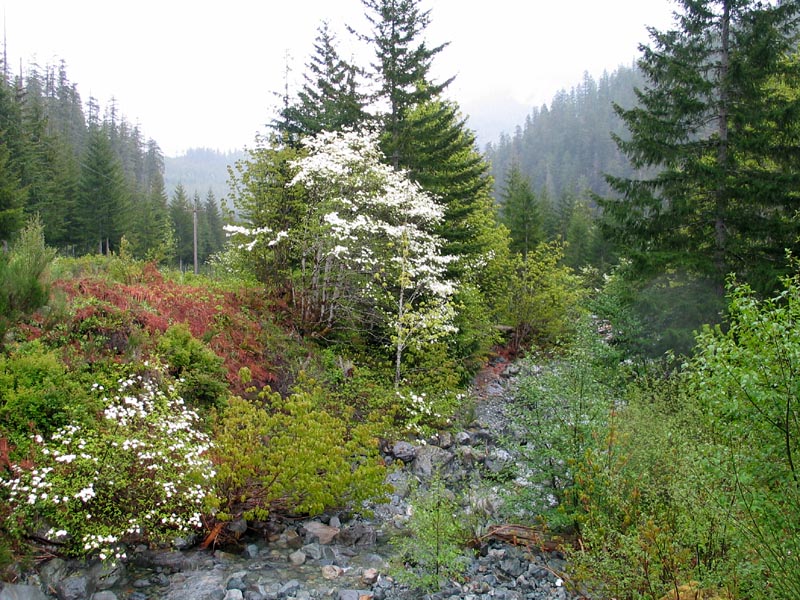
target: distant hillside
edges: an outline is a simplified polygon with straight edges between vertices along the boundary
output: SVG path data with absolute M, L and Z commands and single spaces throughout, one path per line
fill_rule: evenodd
M 512 135 L 504 134 L 497 143 L 488 145 L 486 151 L 495 181 L 495 194 L 498 198 L 502 192 L 509 167 L 516 162 L 524 175 L 529 178 L 535 193 L 546 193 L 551 200 L 557 201 L 566 194 L 581 196 L 588 190 L 603 195 L 610 192 L 603 174 L 630 175 L 631 169 L 626 157 L 619 152 L 610 132 L 625 137 L 625 127 L 612 108 L 615 102 L 626 108 L 636 104 L 634 88 L 643 86 L 645 80 L 637 68 L 621 67 L 611 74 L 605 73 L 597 80 L 586 74 L 583 81 L 569 91 L 563 90 L 556 94 L 550 104 L 535 108 Z
M 219 202 L 226 201 L 229 193 L 227 167 L 245 156 L 244 151 L 237 151 L 225 153 L 205 148 L 189 149 L 182 157 L 165 157 L 165 185 L 167 192 L 170 197 L 178 184 L 182 184 L 190 197 L 193 197 L 196 191 L 204 200 L 210 188 Z

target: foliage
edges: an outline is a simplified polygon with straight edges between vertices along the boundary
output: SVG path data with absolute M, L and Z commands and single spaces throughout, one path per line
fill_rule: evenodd
M 412 512 L 407 522 L 408 536 L 394 538 L 393 543 L 397 550 L 395 572 L 396 577 L 400 582 L 425 591 L 432 591 L 437 589 L 448 580 L 460 578 L 470 562 L 463 549 L 469 534 L 461 524 L 459 513 L 460 508 L 454 497 L 446 488 L 440 477 L 436 476 L 429 482 L 427 490 L 420 487 L 413 492 L 410 501 Z
M 192 336 L 187 324 L 177 324 L 169 327 L 159 339 L 157 347 L 162 360 L 170 366 L 170 374 L 176 378 L 178 392 L 194 409 L 203 409 L 221 404 L 227 395 L 227 386 L 225 378 L 226 371 L 223 365 L 223 360 L 204 344 Z
M 543 239 L 543 218 L 542 211 L 531 188 L 530 181 L 523 176 L 518 163 L 513 163 L 506 174 L 504 187 L 501 194 L 502 203 L 501 220 L 508 227 L 512 242 L 511 250 L 521 254 L 524 260 L 527 256 L 528 252 L 533 250 Z
M 732 488 L 731 500 L 736 516 L 729 525 L 736 533 L 740 543 L 758 556 L 761 568 L 770 582 L 770 591 L 755 581 L 749 597 L 793 597 L 800 594 L 800 529 L 795 517 L 800 511 L 800 471 L 797 466 L 800 449 L 800 401 L 798 397 L 800 345 L 800 277 L 784 278 L 784 290 L 776 297 L 759 300 L 748 285 L 729 288 L 730 305 L 727 331 L 708 328 L 698 337 L 698 351 L 692 363 L 691 388 L 699 402 L 706 424 L 720 448 L 717 460 L 718 477 L 725 479 Z
M 39 220 L 34 218 L 24 227 L 8 253 L 0 252 L 0 322 L 11 320 L 23 313 L 31 312 L 46 304 L 49 298 L 50 283 L 48 270 L 55 256 L 55 252 L 45 246 L 42 226 Z
M 516 491 L 517 501 L 511 503 L 530 515 L 547 515 L 551 527 L 574 526 L 580 508 L 573 503 L 581 491 L 576 472 L 582 462 L 598 443 L 596 432 L 605 430 L 611 412 L 618 401 L 615 390 L 621 379 L 617 373 L 616 354 L 599 335 L 596 320 L 587 316 L 582 319 L 570 344 L 562 352 L 551 358 L 534 353 L 521 362 L 521 371 L 515 390 L 515 408 L 518 414 L 515 420 L 526 431 L 525 444 L 518 449 L 530 471 L 529 484 Z
M 395 357 L 395 382 L 399 383 L 403 352 L 412 345 L 434 341 L 452 331 L 453 308 L 449 301 L 454 286 L 444 276 L 449 259 L 440 253 L 441 240 L 430 231 L 441 218 L 441 210 L 432 199 L 404 176 L 383 163 L 375 135 L 349 131 L 342 133 L 324 133 L 304 140 L 307 154 L 293 163 L 297 171 L 290 187 L 302 187 L 307 201 L 304 214 L 294 227 L 279 231 L 267 226 L 254 230 L 231 228 L 247 241 L 247 248 L 274 248 L 275 255 L 291 256 L 294 265 L 290 285 L 292 297 L 304 328 L 351 328 L 368 331 L 393 348 Z
M 91 392 L 105 408 L 95 424 L 69 424 L 57 430 L 47 440 L 37 434 L 34 439 L 39 446 L 34 467 L 27 469 L 15 464 L 10 480 L 5 481 L 13 511 L 5 526 L 14 536 L 36 535 L 69 555 L 81 556 L 97 554 L 101 560 L 124 558 L 123 544 L 141 541 L 162 541 L 173 535 L 198 528 L 207 490 L 214 473 L 205 454 L 209 447 L 208 438 L 197 430 L 198 416 L 186 407 L 158 365 L 144 364 L 138 367 L 132 366 L 127 377 L 120 380 L 117 389 L 112 391 L 96 384 Z
M 18 461 L 30 455 L 31 437 L 37 435 L 48 438 L 57 430 L 71 424 L 89 425 L 94 419 L 94 411 L 102 408 L 85 390 L 83 384 L 54 351 L 48 350 L 39 341 L 18 345 L 8 354 L 0 357 L 0 436 L 11 444 L 11 458 Z
M 525 259 L 519 258 L 515 265 L 516 277 L 513 281 L 504 316 L 515 331 L 515 344 L 518 348 L 526 344 L 535 343 L 543 347 L 556 345 L 569 337 L 579 311 L 580 303 L 585 295 L 581 280 L 571 269 L 560 264 L 565 250 L 561 242 L 542 242 Z
M 766 3 L 749 0 L 680 0 L 674 28 L 665 32 L 651 29 L 652 46 L 643 46 L 639 66 L 648 81 L 637 93 L 639 106 L 616 109 L 631 134 L 616 140 L 636 169 L 651 170 L 631 177 L 608 177 L 609 184 L 620 197 L 603 200 L 606 231 L 627 251 L 641 272 L 681 269 L 713 279 L 721 289 L 728 274 L 734 272 L 763 293 L 772 291 L 782 270 L 784 249 L 797 246 L 795 216 L 800 171 L 791 148 L 797 141 L 797 90 L 800 85 L 797 21 L 800 9 L 795 2 Z
M 270 512 L 316 514 L 333 507 L 352 506 L 357 509 L 362 501 L 369 498 L 379 499 L 385 492 L 383 480 L 386 471 L 379 460 L 375 425 L 367 423 L 359 424 L 350 422 L 347 415 L 338 416 L 325 409 L 325 392 L 313 382 L 307 381 L 285 399 L 267 389 L 261 392 L 257 401 L 252 402 L 236 397 L 231 399 L 228 407 L 215 418 L 213 460 L 217 469 L 215 488 L 218 519 L 225 520 L 238 516 L 264 519 Z

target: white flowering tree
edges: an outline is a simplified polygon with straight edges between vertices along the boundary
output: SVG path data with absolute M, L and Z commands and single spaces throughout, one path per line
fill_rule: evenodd
M 380 329 L 394 349 L 396 385 L 400 382 L 403 351 L 412 344 L 432 341 L 452 331 L 453 310 L 450 301 L 455 285 L 446 279 L 445 270 L 450 258 L 441 255 L 442 240 L 432 232 L 442 219 L 443 211 L 436 201 L 403 173 L 386 164 L 378 146 L 377 134 L 353 131 L 321 133 L 304 141 L 306 153 L 292 163 L 297 172 L 289 184 L 290 188 L 302 187 L 307 203 L 306 213 L 293 229 L 277 231 L 270 228 L 237 232 L 249 245 L 258 240 L 270 246 L 289 245 L 296 262 L 293 278 L 293 294 L 305 323 L 329 328 L 345 324 Z

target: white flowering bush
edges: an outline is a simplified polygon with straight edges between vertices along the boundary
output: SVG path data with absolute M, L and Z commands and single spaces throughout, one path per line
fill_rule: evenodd
M 214 471 L 206 454 L 210 447 L 209 438 L 198 429 L 198 416 L 186 407 L 166 377 L 164 366 L 145 364 L 141 372 L 119 380 L 117 389 L 111 393 L 96 383 L 91 392 L 100 396 L 105 410 L 94 427 L 69 425 L 56 430 L 48 440 L 36 435 L 34 440 L 37 451 L 35 468 L 24 469 L 14 465 L 12 477 L 4 481 L 11 509 L 6 527 L 17 536 L 34 535 L 62 548 L 66 555 L 97 555 L 102 560 L 123 558 L 124 543 L 140 541 L 158 541 L 199 528 L 205 499 Z
M 403 353 L 407 349 L 437 341 L 454 332 L 455 311 L 451 299 L 456 287 L 446 276 L 447 266 L 455 259 L 442 253 L 443 240 L 433 233 L 443 219 L 443 208 L 404 173 L 388 165 L 379 149 L 377 134 L 367 131 L 324 132 L 303 140 L 305 154 L 290 162 L 294 175 L 287 186 L 306 199 L 304 216 L 287 229 L 267 224 L 256 228 L 228 227 L 229 232 L 241 249 L 254 252 L 259 248 L 272 248 L 282 256 L 292 256 L 295 263 L 290 284 L 300 317 L 305 326 L 324 328 L 345 327 L 382 328 L 383 336 L 395 355 L 395 384 L 400 382 Z

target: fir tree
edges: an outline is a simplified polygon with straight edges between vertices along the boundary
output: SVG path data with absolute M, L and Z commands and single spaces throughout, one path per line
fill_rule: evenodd
M 122 168 L 112 149 L 110 140 L 101 127 L 95 126 L 90 129 L 88 145 L 82 164 L 78 199 L 76 209 L 76 220 L 80 230 L 77 236 L 85 250 L 90 252 L 93 247 L 102 253 L 118 250 L 120 240 L 130 225 L 130 218 L 128 190 Z
M 510 250 L 520 253 L 524 258 L 543 240 L 542 221 L 542 214 L 536 197 L 531 188 L 530 182 L 522 173 L 518 164 L 513 163 L 506 176 L 504 188 L 501 197 L 502 202 L 501 215 L 502 221 L 509 230 L 511 241 Z
M 366 16 L 373 29 L 370 35 L 359 36 L 372 45 L 375 52 L 376 61 L 372 65 L 378 88 L 375 99 L 389 108 L 382 115 L 384 135 L 382 149 L 395 168 L 402 167 L 409 162 L 403 151 L 410 141 L 419 137 L 418 133 L 407 120 L 408 113 L 415 107 L 435 98 L 452 82 L 453 77 L 441 83 L 434 83 L 429 75 L 433 58 L 445 48 L 447 44 L 430 47 L 421 38 L 430 21 L 430 10 L 420 11 L 420 0 L 361 0 L 367 11 Z
M 314 47 L 315 52 L 306 66 L 305 81 L 295 103 L 289 103 L 282 109 L 280 119 L 274 124 L 284 142 L 296 145 L 303 136 L 315 135 L 323 131 L 340 131 L 344 128 L 356 126 L 368 120 L 368 116 L 364 109 L 366 98 L 358 91 L 358 77 L 360 73 L 356 67 L 341 59 L 337 51 L 335 35 L 331 32 L 327 22 L 323 22 L 319 28 Z
M 733 271 L 759 289 L 771 290 L 785 265 L 784 250 L 797 247 L 796 211 L 800 200 L 800 166 L 797 159 L 798 90 L 800 86 L 800 62 L 796 57 L 799 4 L 795 2 L 764 3 L 744 0 L 681 0 L 682 11 L 673 30 L 663 32 L 651 29 L 652 45 L 643 47 L 639 66 L 647 78 L 647 85 L 638 92 L 639 107 L 617 109 L 630 131 L 630 139 L 617 138 L 617 143 L 638 169 L 657 169 L 656 176 L 636 178 L 609 177 L 609 182 L 621 198 L 604 201 L 607 231 L 631 254 L 640 269 L 684 268 L 717 281 L 720 293 L 726 276 Z
M 176 188 L 169 204 L 169 211 L 176 242 L 176 254 L 180 266 L 184 268 L 188 265 L 193 264 L 193 223 L 192 208 L 189 197 L 183 185 L 179 184 Z

